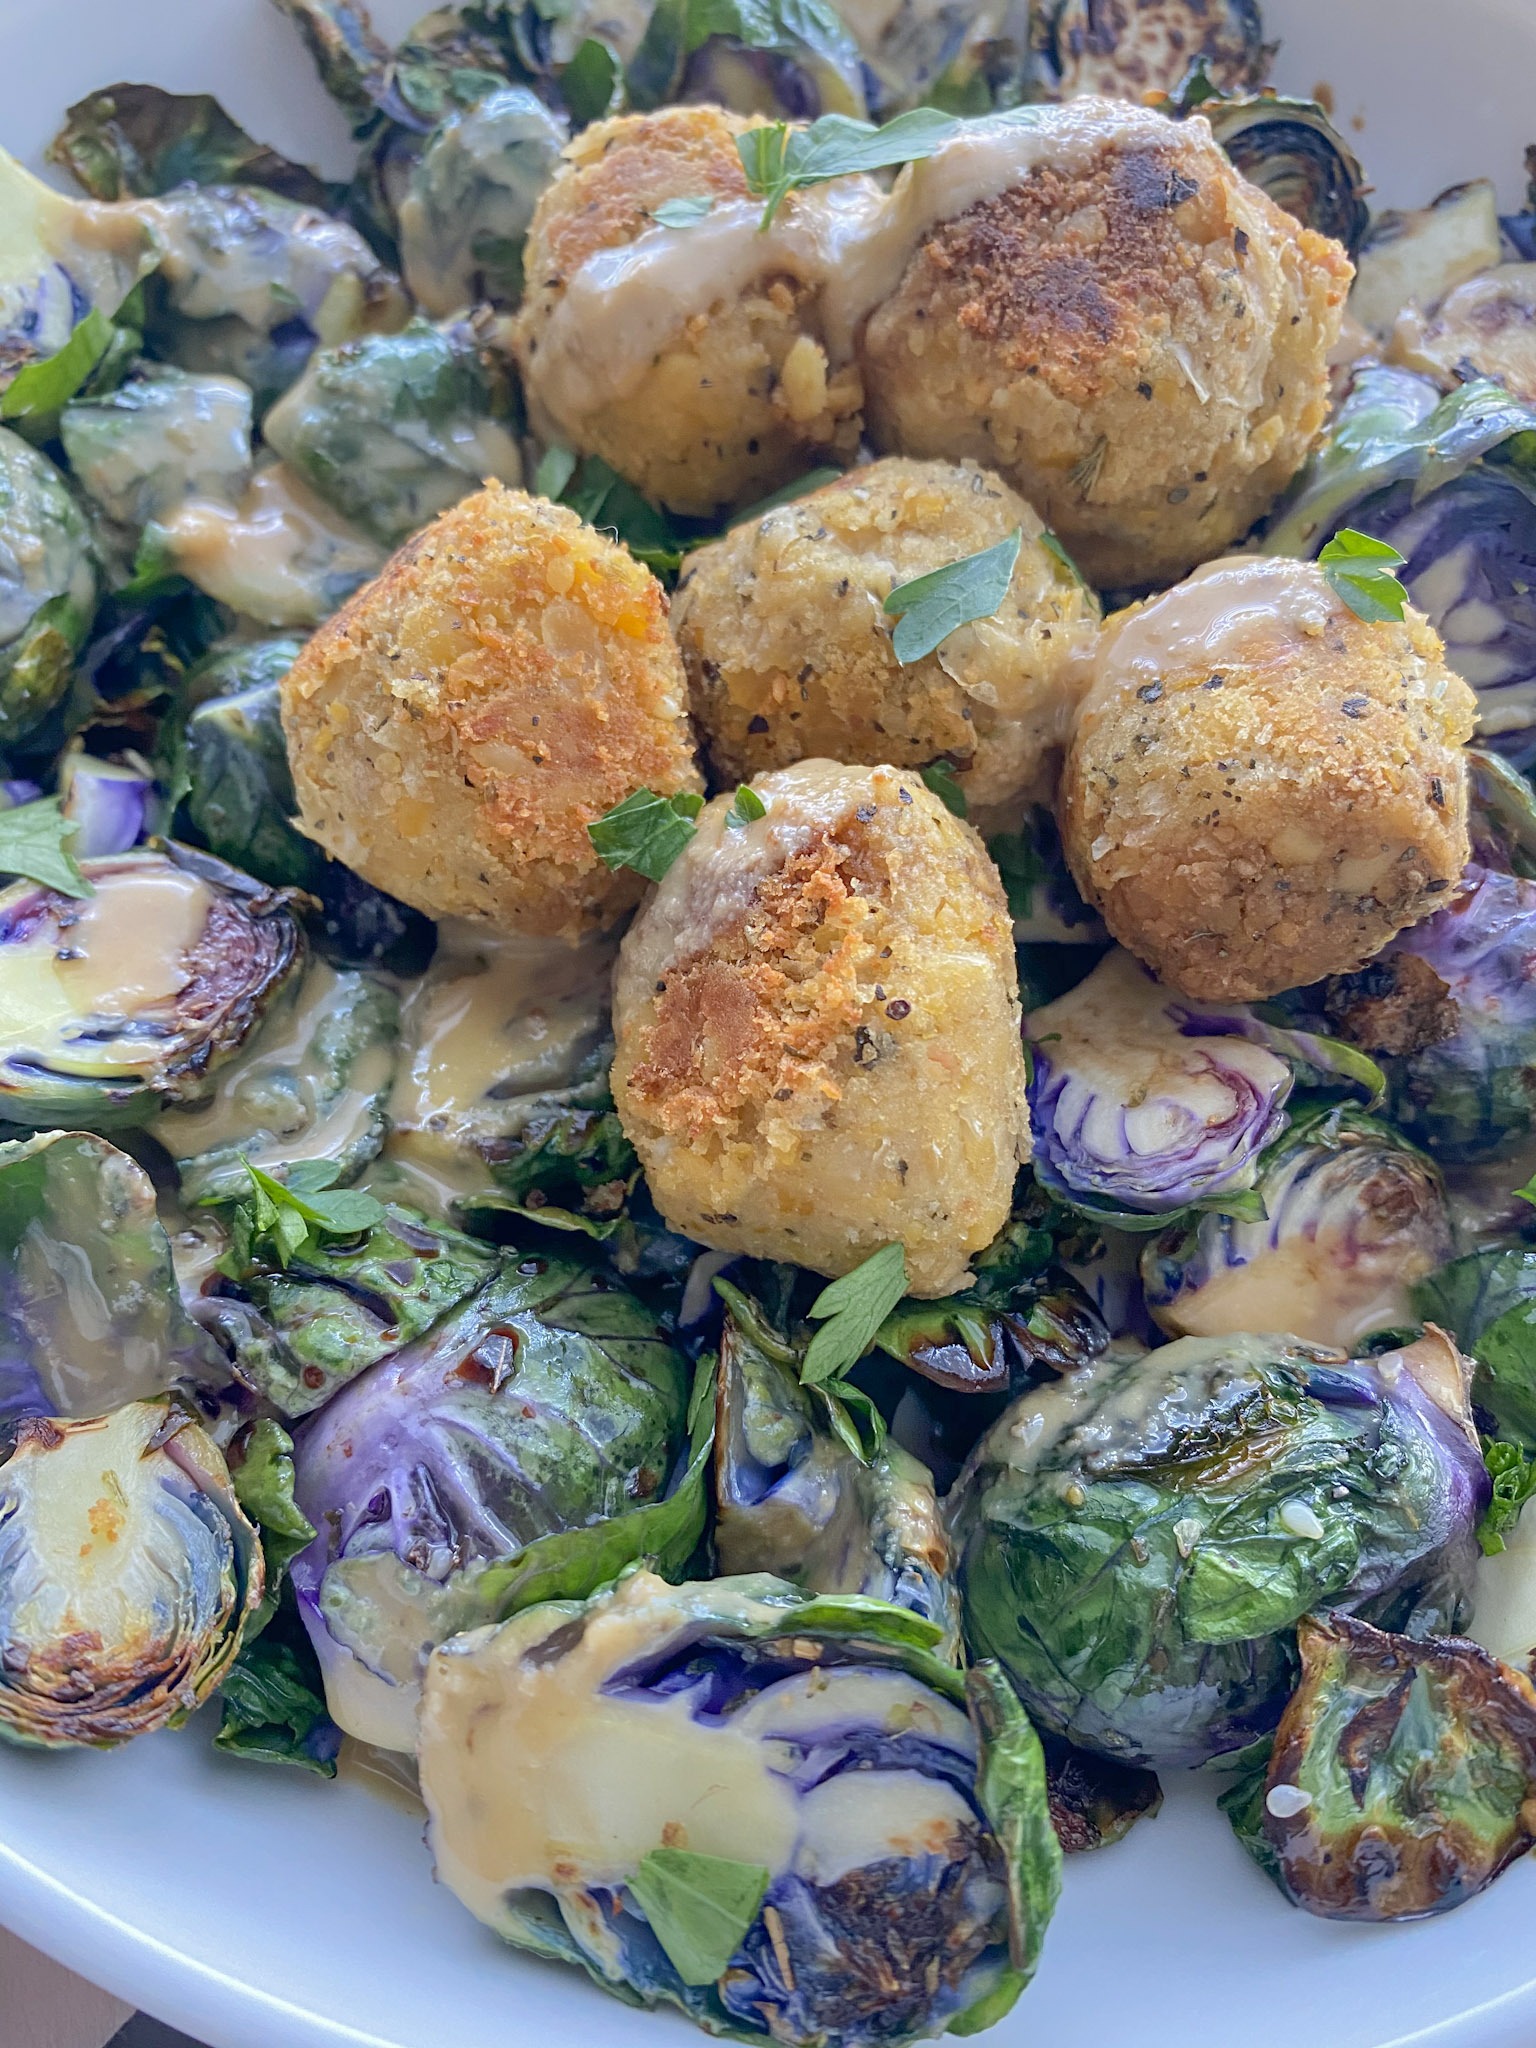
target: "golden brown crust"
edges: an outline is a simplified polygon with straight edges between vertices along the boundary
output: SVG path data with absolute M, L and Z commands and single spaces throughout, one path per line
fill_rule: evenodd
M 927 236 L 893 296 L 870 317 L 861 350 L 871 436 L 878 447 L 924 456 L 972 457 L 999 470 L 1037 507 L 1099 587 L 1140 587 L 1170 580 L 1246 532 L 1295 472 L 1326 415 L 1328 354 L 1337 336 L 1352 269 L 1340 246 L 1300 226 L 1234 171 L 1197 117 L 1154 146 L 1105 147 L 1085 171 L 1039 166 L 999 198 L 981 201 Z
M 465 499 L 417 536 L 311 640 L 283 683 L 283 715 L 304 829 L 365 878 L 435 916 L 470 915 L 530 935 L 574 935 L 615 918 L 639 897 L 639 878 L 601 866 L 587 826 L 639 786 L 666 793 L 699 786 L 683 704 L 684 681 L 667 625 L 667 600 L 650 572 L 568 511 L 492 483 Z
M 943 757 L 954 763 L 970 804 L 990 807 L 1048 795 L 1079 684 L 1079 658 L 1097 631 L 1096 602 L 1040 541 L 1041 520 L 1002 480 L 976 467 L 887 458 L 725 535 L 692 557 L 674 600 L 673 623 L 688 672 L 694 717 L 721 782 L 813 757 L 915 768 Z M 1017 527 L 1025 536 L 1007 599 L 992 618 L 957 629 L 935 653 L 902 667 L 895 657 L 884 601 L 894 587 L 999 542 Z

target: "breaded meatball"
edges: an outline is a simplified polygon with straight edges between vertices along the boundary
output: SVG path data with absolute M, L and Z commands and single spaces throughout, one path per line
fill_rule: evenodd
M 1046 796 L 1099 617 L 1096 599 L 1040 540 L 1042 521 L 1006 484 L 979 467 L 889 458 L 743 525 L 694 555 L 674 600 L 673 623 L 688 672 L 693 713 L 716 774 L 723 783 L 812 756 L 916 769 L 943 756 L 954 763 L 971 807 L 1003 805 L 1026 796 Z M 897 662 L 883 603 L 893 588 L 999 543 L 1017 528 L 1025 535 L 1007 597 L 995 615 L 957 628 L 934 653 L 904 667 Z
M 603 458 L 653 501 L 681 514 L 709 516 L 768 494 L 827 454 L 851 458 L 860 440 L 862 392 L 852 363 L 831 370 L 820 336 L 819 299 L 825 223 L 851 201 L 877 207 L 879 192 L 870 179 L 842 180 L 838 195 L 820 187 L 788 199 L 771 235 L 758 233 L 763 202 L 749 198 L 735 139 L 754 123 L 711 106 L 687 105 L 595 123 L 567 146 L 564 165 L 539 199 L 524 253 L 527 290 L 515 341 L 535 428 L 546 438 Z M 711 211 L 680 226 L 657 223 L 656 208 L 681 199 L 709 199 Z
M 1170 986 L 1196 999 L 1261 998 L 1359 966 L 1399 931 L 1443 903 L 1468 857 L 1466 742 L 1477 710 L 1472 690 L 1446 667 L 1438 634 L 1414 610 L 1400 623 L 1366 623 L 1339 600 L 1316 564 L 1235 556 L 1205 566 L 1184 583 L 1108 623 L 1062 774 L 1062 839 L 1075 879 L 1116 937 Z
M 492 482 L 450 509 L 410 542 L 309 641 L 282 684 L 282 717 L 304 831 L 370 882 L 431 915 L 478 918 L 505 932 L 571 937 L 613 921 L 637 900 L 642 884 L 628 871 L 611 872 L 597 858 L 586 827 L 641 786 L 663 795 L 700 788 L 686 715 L 684 675 L 667 624 L 667 599 L 648 570 L 569 511 Z
M 615 982 L 613 1096 L 667 1223 L 704 1244 L 840 1275 L 892 1240 L 904 1244 L 913 1292 L 937 1297 L 962 1284 L 969 1258 L 991 1241 L 1008 1215 L 1017 1164 L 1029 1154 L 1024 1065 L 1010 922 L 1001 886 L 977 836 L 909 774 L 814 760 L 761 776 L 754 785 L 767 815 L 742 827 L 728 823 L 732 798 L 718 797 L 624 940 Z
M 902 174 L 892 199 L 907 234 L 886 238 L 897 259 L 912 252 L 864 328 L 860 350 L 870 434 L 879 449 L 921 456 L 971 457 L 1002 472 L 1042 514 L 1097 586 L 1135 588 L 1169 582 L 1246 532 L 1298 469 L 1328 407 L 1328 365 L 1353 271 L 1341 245 L 1299 225 L 1234 169 L 1199 116 L 1177 124 L 1148 109 L 1098 98 L 1035 110 L 1034 125 L 980 124 Z

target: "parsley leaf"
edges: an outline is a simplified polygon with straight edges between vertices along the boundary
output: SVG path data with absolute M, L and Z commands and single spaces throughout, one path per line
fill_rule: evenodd
M 935 794 L 952 814 L 962 819 L 968 816 L 967 800 L 964 790 L 958 780 L 955 765 L 946 758 L 941 758 L 923 767 L 921 774 L 926 787 Z
M 949 635 L 963 625 L 994 615 L 1005 599 L 1021 547 L 1023 530 L 1016 528 L 999 543 L 894 588 L 884 602 L 884 614 L 899 618 L 893 636 L 893 649 L 900 664 L 909 665 L 934 652 Z
M 822 1384 L 845 1372 L 871 1348 L 882 1322 L 907 1292 L 908 1283 L 904 1248 L 893 1242 L 875 1252 L 854 1270 L 829 1284 L 811 1305 L 808 1315 L 821 1323 L 807 1349 L 801 1370 L 802 1381 L 809 1385 Z
M 1407 602 L 1407 591 L 1394 573 L 1405 565 L 1405 557 L 1389 544 L 1348 528 L 1337 532 L 1317 557 L 1325 577 L 1338 598 L 1360 619 L 1373 623 L 1402 620 Z
M 689 195 L 665 201 L 650 211 L 650 219 L 657 224 L 671 228 L 688 228 L 701 222 L 713 210 L 713 199 L 704 195 Z
M 107 351 L 115 336 L 114 322 L 94 306 L 78 321 L 66 342 L 51 356 L 23 367 L 0 395 L 0 419 L 28 418 L 55 413 L 78 392 Z
M 931 107 L 918 107 L 880 127 L 840 114 L 826 114 L 803 129 L 772 122 L 739 136 L 737 146 L 750 192 L 766 201 L 761 228 L 769 227 L 784 197 L 790 192 L 852 173 L 882 170 L 930 157 L 967 124 L 958 117 Z M 1031 124 L 1040 118 L 1034 108 L 1019 108 L 987 117 L 991 123 Z
M 748 784 L 739 785 L 726 818 L 727 827 L 739 829 L 766 816 L 768 806 Z
M 689 545 L 665 513 L 648 501 L 601 457 L 587 456 L 576 461 L 567 450 L 551 448 L 539 464 L 534 485 L 543 495 L 556 498 L 590 526 L 609 532 L 638 560 L 660 575 L 677 570 Z M 558 492 L 545 486 L 559 482 Z
M 1513 1192 L 1515 1197 L 1536 1206 L 1536 1175 L 1523 1186 Z
M 695 821 L 704 804 L 701 795 L 686 791 L 664 798 L 643 787 L 588 825 L 589 836 L 600 859 L 611 869 L 627 867 L 658 883 L 694 836 Z
M 372 1229 L 385 1220 L 386 1209 L 375 1197 L 357 1190 L 333 1188 L 340 1169 L 332 1161 L 295 1162 L 285 1183 L 241 1158 L 251 1190 L 236 1202 L 230 1221 L 231 1250 L 217 1263 L 226 1276 L 240 1280 L 262 1259 L 270 1259 L 284 1269 L 322 1236 L 354 1236 Z
M 647 1853 L 629 1880 L 628 1890 L 685 1985 L 698 1986 L 714 1983 L 724 1972 L 756 1918 L 771 1877 L 768 1869 L 726 1858 L 663 1847 Z
M 25 878 L 74 898 L 86 898 L 95 893 L 64 843 L 78 830 L 74 821 L 63 817 L 58 797 L 44 797 L 0 812 L 0 874 Z
M 1518 1521 L 1523 1507 L 1536 1491 L 1536 1462 L 1529 1460 L 1518 1444 L 1486 1436 L 1482 1441 L 1484 1458 L 1492 1483 L 1492 1496 L 1476 1531 L 1484 1555 L 1494 1555 L 1506 1549 L 1506 1536 Z

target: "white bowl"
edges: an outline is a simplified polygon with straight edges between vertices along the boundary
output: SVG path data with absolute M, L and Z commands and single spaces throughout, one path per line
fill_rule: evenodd
M 0 1750 L 0 1923 L 107 1988 L 218 2048 L 563 2048 L 664 2048 L 701 2039 L 678 2017 L 637 2013 L 604 1997 L 581 1976 L 513 1954 L 434 1886 L 413 1819 L 363 1790 L 224 1760 L 194 1733 L 149 1738 L 120 1753 L 53 1758 Z M 1536 1872 L 1527 1861 L 1471 1905 L 1428 1924 L 1382 1929 L 1330 1925 L 1290 1910 L 1242 1852 L 1199 1781 L 1170 1785 L 1166 1810 L 1116 1848 L 1073 1860 L 1039 1977 L 1011 2019 L 985 2038 L 996 2047 L 1102 2048 L 1105 2042 L 1148 2048 L 1531 2048 L 1536 2039 Z M 1326 83 L 1386 202 L 1418 204 L 1455 180 L 1492 174 L 1508 206 L 1522 200 L 1521 152 L 1535 131 L 1536 0 L 1265 0 L 1266 22 L 1284 39 L 1277 82 L 1304 92 Z M 288 28 L 264 0 L 0 0 L 0 141 L 34 161 L 68 101 L 120 77 L 217 92 L 254 133 L 335 173 L 346 168 L 346 135 Z M 426 0 L 380 0 L 378 25 L 395 32 L 423 10 Z M 0 1987 L 0 2048 L 8 2042 Z

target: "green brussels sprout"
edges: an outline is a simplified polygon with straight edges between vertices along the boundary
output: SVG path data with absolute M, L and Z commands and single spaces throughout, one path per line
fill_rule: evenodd
M 1197 112 L 1209 120 L 1215 137 L 1238 171 L 1302 224 L 1337 239 L 1352 255 L 1362 242 L 1371 216 L 1365 195 L 1369 187 L 1359 160 L 1317 102 L 1265 92 L 1228 98 L 1213 93 L 1185 95 L 1180 111 Z
M 225 1375 L 218 1347 L 185 1312 L 174 1274 L 171 1245 L 158 1217 L 154 1187 L 138 1162 L 95 1135 L 55 1131 L 0 1144 L 0 1395 L 0 1424 L 23 1415 L 92 1416 L 167 1391 L 181 1379 L 212 1384 Z
M 166 1404 L 140 1400 L 100 1419 L 60 1421 L 39 1417 L 21 1423 L 13 1452 L 0 1475 L 0 1737 L 39 1748 L 110 1747 L 139 1734 L 182 1724 L 214 1689 L 239 1650 L 246 1622 L 263 1595 L 263 1563 L 257 1535 L 235 1498 L 223 1457 L 201 1426 Z
M 979 7 L 970 0 L 901 0 L 894 7 L 881 0 L 840 0 L 839 12 L 858 45 L 864 66 L 871 118 L 881 122 L 919 106 L 937 106 L 956 113 L 973 114 L 1013 106 L 1031 90 L 1030 8 L 1026 0 L 988 0 Z
M 1184 1339 L 1140 1357 L 1111 1354 L 1014 1402 L 977 1448 L 951 1499 L 968 1642 L 976 1654 L 999 1657 L 1040 1725 L 1089 1748 L 1136 1763 L 1191 1763 L 1240 1747 L 1272 1724 L 1293 1672 L 1292 1631 L 1301 1615 L 1324 1604 L 1364 1610 L 1386 1623 L 1456 1624 L 1470 1591 L 1488 1482 L 1467 1406 L 1464 1359 L 1438 1332 L 1379 1360 L 1356 1360 L 1282 1336 Z
M 88 526 L 57 468 L 19 436 L 0 426 L 0 745 L 10 746 L 30 735 L 64 697 L 70 685 L 76 655 L 86 639 L 97 597 L 98 579 Z
M 920 1614 L 943 1629 L 937 1653 L 959 1662 L 959 1603 L 950 1547 L 928 1469 L 880 1433 L 872 1450 L 856 1449 L 817 1407 L 817 1389 L 800 1384 L 795 1349 L 779 1340 L 753 1304 L 721 1281 L 727 1305 L 719 1352 L 715 1466 L 717 1507 L 716 1556 L 722 1573 L 768 1571 L 813 1593 L 862 1593 Z
M 1039 83 L 1050 98 L 1095 93 L 1140 100 L 1148 92 L 1174 93 L 1195 63 L 1214 93 L 1252 91 L 1262 83 L 1272 51 L 1265 41 L 1257 0 L 1137 0 L 1134 6 L 1104 5 L 1101 0 L 1047 0 L 1035 23 Z
M 177 1161 L 183 1200 L 194 1203 L 238 1197 L 249 1187 L 245 1162 L 271 1172 L 296 1159 L 325 1159 L 336 1166 L 340 1180 L 353 1177 L 380 1152 L 387 1126 L 385 1107 L 395 1068 L 399 1009 L 394 991 L 364 973 L 339 972 L 324 961 L 312 961 L 302 977 L 280 993 L 239 1055 L 220 1070 L 212 1097 L 203 1104 L 167 1107 L 151 1128 L 151 1134 Z
M 218 855 L 272 885 L 315 889 L 326 866 L 324 854 L 292 823 L 297 807 L 280 716 L 280 682 L 304 645 L 298 637 L 278 636 L 234 648 L 197 667 L 188 678 L 187 696 L 198 700 L 182 728 L 179 750 L 186 818 L 196 838 Z M 216 694 L 203 695 L 211 683 Z
M 302 964 L 304 939 L 286 898 L 208 856 L 173 844 L 158 852 L 137 851 L 85 862 L 81 869 L 94 893 L 81 901 L 25 881 L 0 893 L 0 1113 L 15 1123 L 95 1129 L 145 1122 L 164 1101 L 193 1101 L 210 1094 L 215 1070 L 244 1044 L 266 1008 Z
M 662 4 L 652 6 L 641 42 L 625 64 L 623 80 L 629 105 L 644 111 L 676 100 L 713 102 L 740 113 L 808 121 L 827 114 L 863 119 L 868 112 L 864 70 L 858 45 L 837 9 L 823 0 L 714 0 L 708 9 L 693 10 Z M 590 8 L 590 34 L 607 42 L 598 6 Z M 562 76 L 561 91 L 570 101 L 570 83 Z
M 538 197 L 553 175 L 568 134 L 567 126 L 525 87 L 507 87 L 492 93 L 472 108 L 451 113 L 434 132 L 410 174 L 398 211 L 401 268 L 408 288 L 423 311 L 441 318 L 484 301 L 515 305 L 522 294 L 522 248 Z
M 349 521 L 387 548 L 398 544 L 492 475 L 516 486 L 522 479 L 511 383 L 467 322 L 438 327 L 417 318 L 397 334 L 371 336 L 318 352 L 301 378 L 269 414 L 264 429 L 267 440 L 299 475 Z
M 153 85 L 118 82 L 73 104 L 47 150 L 48 159 L 66 169 L 91 196 L 99 200 L 157 196 L 185 184 L 260 186 L 308 207 L 329 207 L 335 198 L 330 188 L 312 172 L 253 140 L 210 94 L 175 94 Z
M 1292 1904 L 1332 1920 L 1390 1921 L 1442 1913 L 1481 1891 L 1536 1842 L 1536 1692 L 1529 1679 L 1467 1640 L 1418 1641 L 1384 1632 L 1353 1616 L 1335 1614 L 1305 1618 L 1299 1626 L 1301 1680 L 1283 1715 L 1265 1766 L 1248 1774 L 1223 1800 L 1239 1838 Z
M 1490 1418 L 1499 1436 L 1518 1442 L 1527 1452 L 1536 1453 L 1536 1250 L 1519 1247 L 1492 1247 L 1457 1258 L 1418 1282 L 1413 1291 L 1414 1313 L 1451 1333 L 1474 1361 L 1473 1398 Z
M 251 392 L 230 378 L 194 376 L 168 365 L 145 364 L 126 382 L 105 396 L 73 400 L 62 409 L 60 435 L 74 476 L 86 494 L 111 523 L 135 539 L 149 522 L 163 518 L 192 496 L 236 501 L 248 485 L 253 465 Z

